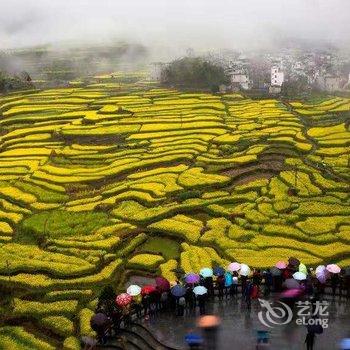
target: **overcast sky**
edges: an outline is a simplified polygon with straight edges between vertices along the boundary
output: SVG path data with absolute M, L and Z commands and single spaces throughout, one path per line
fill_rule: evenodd
M 324 39 L 338 45 L 350 48 L 350 0 L 0 0 L 0 48 L 11 48 L 74 40 L 83 41 L 102 42 L 110 40 L 131 40 L 145 44 L 159 44 L 178 47 L 191 47 L 195 49 L 248 48 L 254 46 L 266 46 L 281 38 Z

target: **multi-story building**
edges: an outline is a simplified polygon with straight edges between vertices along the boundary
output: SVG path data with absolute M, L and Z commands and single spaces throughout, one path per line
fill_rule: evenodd
M 273 66 L 271 69 L 271 86 L 280 87 L 281 87 L 284 82 L 284 72 L 277 66 Z

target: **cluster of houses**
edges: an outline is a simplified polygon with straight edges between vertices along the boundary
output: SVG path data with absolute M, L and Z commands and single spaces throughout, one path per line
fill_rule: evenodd
M 261 63 L 256 66 L 252 70 L 252 60 L 244 55 L 238 55 L 233 59 L 222 56 L 210 56 L 211 60 L 224 66 L 230 78 L 230 84 L 220 86 L 221 92 L 259 89 L 273 94 L 281 93 L 282 87 L 297 81 L 302 81 L 304 87 L 317 89 L 330 92 L 345 90 L 350 90 L 350 61 L 347 61 L 334 54 L 326 52 L 320 52 L 292 53 L 287 51 L 279 54 L 267 54 L 258 56 Z M 159 62 L 152 64 L 151 75 L 151 79 L 157 81 L 161 80 L 161 72 L 167 64 Z M 348 67 L 347 71 L 343 69 L 344 67 Z

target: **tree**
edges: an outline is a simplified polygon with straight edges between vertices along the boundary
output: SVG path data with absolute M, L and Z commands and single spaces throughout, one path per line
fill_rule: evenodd
M 225 72 L 224 68 L 200 57 L 185 57 L 173 61 L 162 71 L 162 81 L 165 85 L 169 85 L 190 88 L 209 89 L 213 91 L 218 91 L 220 84 L 229 84 L 229 77 Z

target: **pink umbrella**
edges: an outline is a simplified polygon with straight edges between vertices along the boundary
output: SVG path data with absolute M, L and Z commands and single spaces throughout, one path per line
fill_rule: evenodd
M 287 263 L 283 261 L 278 261 L 275 266 L 279 269 L 285 269 L 287 267 Z
M 233 262 L 229 264 L 227 270 L 232 272 L 237 271 L 239 271 L 241 267 L 241 265 L 237 262 Z
M 326 266 L 326 270 L 332 273 L 336 273 L 334 274 L 340 273 L 341 269 L 338 265 L 334 264 L 330 264 Z
M 280 297 L 283 298 L 295 298 L 301 296 L 303 294 L 303 290 L 301 289 L 289 289 L 281 293 Z
M 130 304 L 133 299 L 132 296 L 126 293 L 122 293 L 116 297 L 116 304 L 123 307 L 124 306 L 128 306 L 126 305 Z
M 155 280 L 156 284 L 162 291 L 166 291 L 170 290 L 170 284 L 168 280 L 163 277 L 156 277 Z

